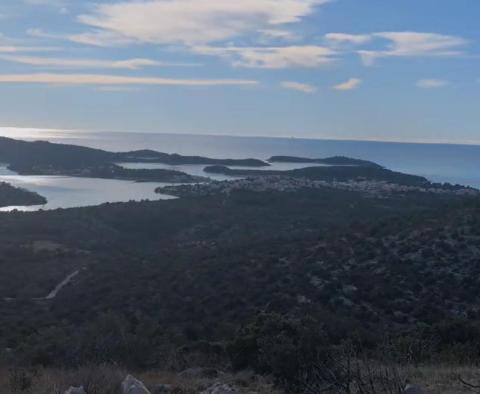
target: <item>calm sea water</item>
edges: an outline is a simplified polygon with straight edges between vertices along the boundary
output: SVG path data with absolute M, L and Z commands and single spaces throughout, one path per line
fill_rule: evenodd
M 480 146 L 373 142 L 319 140 L 274 138 L 212 136 L 101 132 L 101 133 L 22 130 L 1 128 L 0 135 L 29 140 L 41 140 L 81 145 L 113 151 L 124 151 L 147 148 L 169 153 L 177 153 L 185 155 L 198 155 L 219 158 L 253 158 L 266 159 L 273 155 L 290 155 L 308 157 L 326 157 L 336 155 L 342 155 L 374 161 L 394 170 L 425 176 L 432 181 L 456 183 L 480 188 Z M 166 198 L 152 193 L 158 184 L 61 177 L 24 177 L 3 173 L 0 169 L 0 179 L 38 192 L 50 200 L 45 209 L 93 205 L 105 202 Z M 156 168 L 171 168 L 197 175 L 206 175 L 203 171 L 203 166 L 181 166 L 151 165 Z M 298 168 L 302 166 L 288 165 L 274 165 L 276 169 Z M 135 168 L 146 168 L 143 164 L 129 164 Z M 216 179 L 226 179 L 222 175 Z

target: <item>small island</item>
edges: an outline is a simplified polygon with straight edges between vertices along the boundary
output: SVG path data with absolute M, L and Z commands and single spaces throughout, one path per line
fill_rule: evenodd
M 346 157 L 344 156 L 336 156 L 325 158 L 320 158 L 316 159 L 299 157 L 289 156 L 273 156 L 267 160 L 271 163 L 304 163 L 321 164 L 331 166 L 355 166 L 368 167 L 383 168 L 382 166 L 376 163 L 370 161 Z
M 34 192 L 29 191 L 21 188 L 15 187 L 8 183 L 4 182 L 0 182 L 0 207 L 15 206 L 24 206 L 43 205 L 47 203 L 47 200 L 42 196 Z

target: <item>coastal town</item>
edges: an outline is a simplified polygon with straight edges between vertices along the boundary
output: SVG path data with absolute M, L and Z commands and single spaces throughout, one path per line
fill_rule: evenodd
M 429 183 L 423 186 L 405 185 L 378 180 L 360 178 L 343 181 L 312 180 L 307 178 L 276 175 L 271 176 L 264 176 L 250 177 L 225 181 L 214 181 L 207 183 L 201 183 L 185 185 L 167 186 L 156 188 L 157 193 L 169 194 L 181 197 L 186 196 L 207 196 L 221 194 L 229 195 L 234 192 L 240 190 L 245 190 L 255 192 L 266 192 L 270 191 L 285 192 L 293 192 L 302 189 L 313 189 L 330 188 L 363 193 L 370 197 L 380 198 L 394 195 L 412 193 L 428 193 L 463 196 L 480 196 L 480 191 L 476 189 L 462 186 L 454 186 L 447 184 L 439 184 Z

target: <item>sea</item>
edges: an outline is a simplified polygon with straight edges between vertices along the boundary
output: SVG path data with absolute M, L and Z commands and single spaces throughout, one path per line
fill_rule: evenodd
M 56 143 L 74 144 L 118 152 L 141 149 L 151 149 L 163 152 L 219 158 L 256 158 L 265 160 L 274 155 L 284 155 L 317 158 L 340 155 L 373 161 L 392 170 L 424 176 L 434 182 L 444 182 L 480 188 L 480 145 L 470 145 L 410 143 L 332 140 L 291 138 L 251 137 L 174 134 L 144 133 L 67 131 L 32 129 L 0 128 L 0 135 L 29 141 L 44 140 Z M 108 202 L 118 202 L 146 200 L 171 199 L 171 196 L 155 194 L 154 189 L 161 183 L 138 183 L 125 181 L 55 176 L 21 176 L 8 170 L 5 165 L 0 165 L 0 180 L 38 193 L 47 198 L 48 203 L 42 206 L 24 207 L 4 207 L 1 211 L 22 210 L 28 211 L 97 205 Z M 133 168 L 164 168 L 178 170 L 195 175 L 210 176 L 203 172 L 204 166 L 171 166 L 159 164 L 150 164 L 130 163 L 124 165 Z M 275 164 L 272 169 L 286 170 L 307 166 L 295 164 Z M 231 179 L 225 176 L 214 176 L 218 180 Z

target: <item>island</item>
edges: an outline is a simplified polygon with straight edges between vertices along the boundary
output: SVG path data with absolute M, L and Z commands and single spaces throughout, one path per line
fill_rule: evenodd
M 382 168 L 382 166 L 376 163 L 370 161 L 346 157 L 344 156 L 336 156 L 325 158 L 320 158 L 316 159 L 299 157 L 289 156 L 273 156 L 268 159 L 268 162 L 273 163 L 305 163 L 320 164 L 332 166 L 356 166 L 369 167 Z
M 29 191 L 21 188 L 15 187 L 8 183 L 4 182 L 0 182 L 0 207 L 15 206 L 24 206 L 43 205 L 47 203 L 47 200 L 42 196 L 34 192 Z
M 152 150 L 137 150 L 139 151 L 134 151 L 116 154 L 116 161 L 121 162 L 150 163 L 158 163 L 172 165 L 219 165 L 230 166 L 253 167 L 267 167 L 271 165 L 264 161 L 252 158 L 246 159 L 217 159 L 198 156 L 185 156 L 177 154 L 170 154 L 159 152 Z

